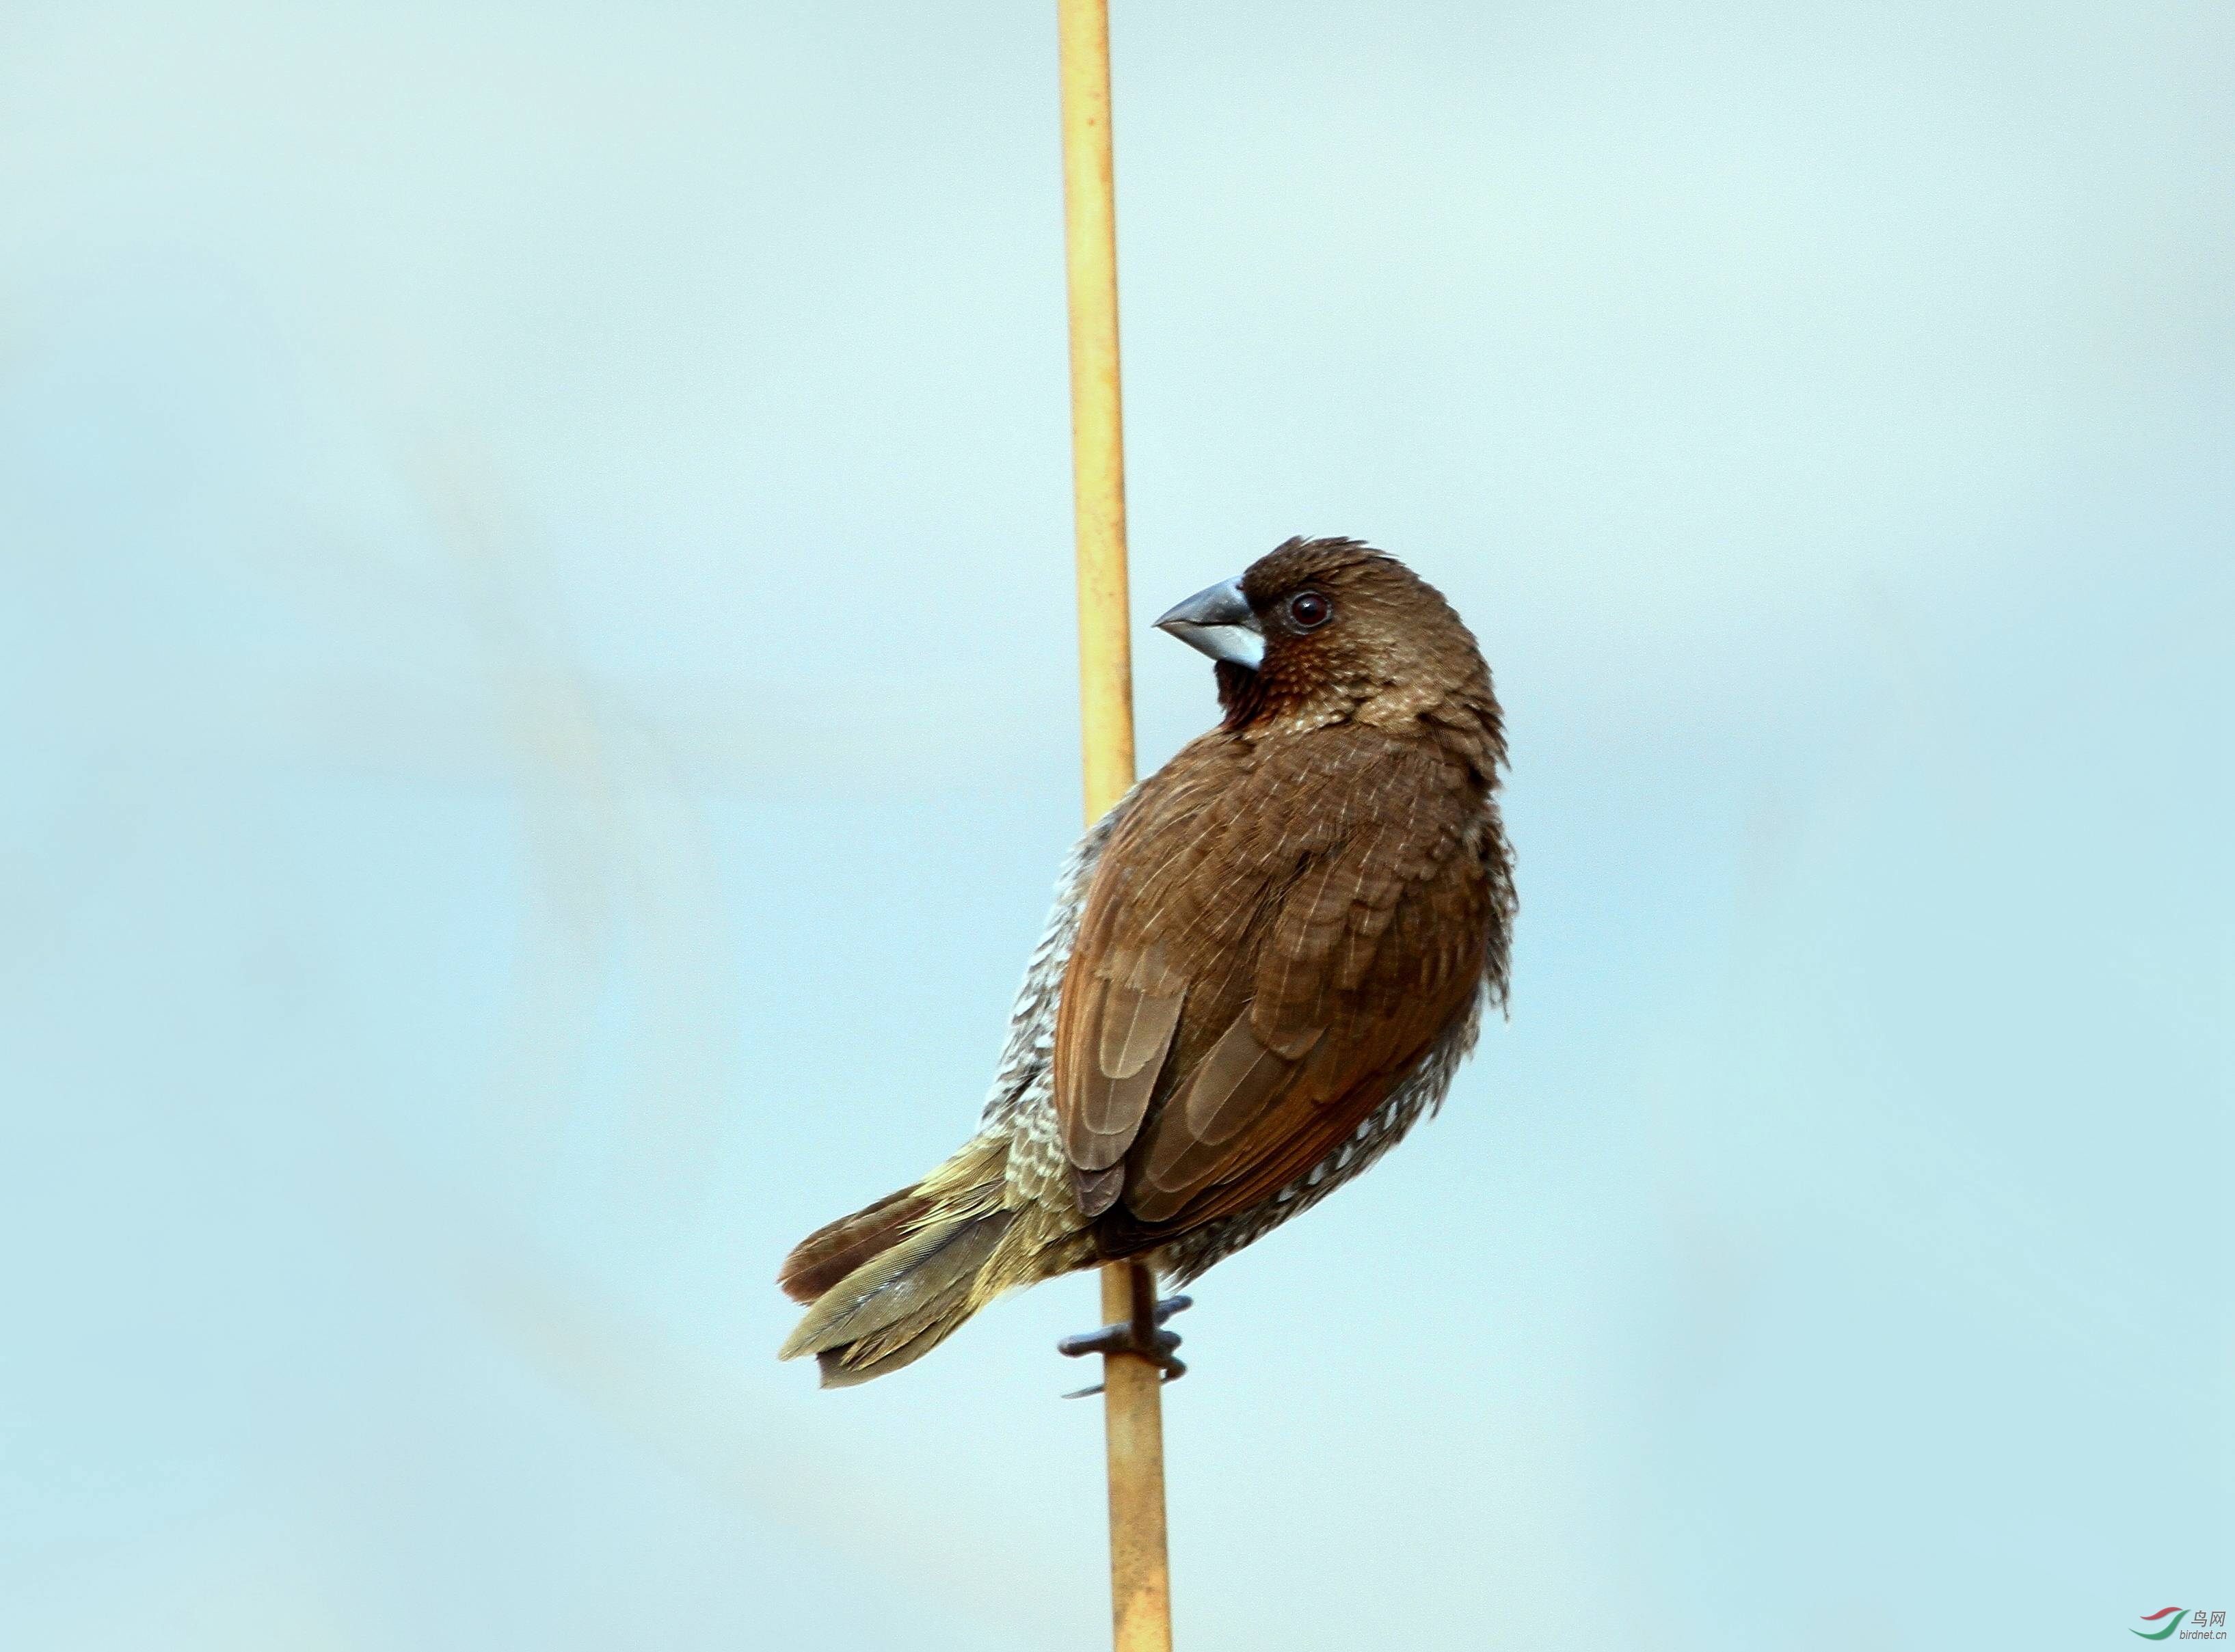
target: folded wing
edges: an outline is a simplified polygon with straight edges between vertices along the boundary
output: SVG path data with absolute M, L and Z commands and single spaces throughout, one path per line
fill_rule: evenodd
M 1491 905 L 1488 876 L 1467 826 L 1481 800 L 1434 749 L 1362 728 L 1323 731 L 1281 753 L 1205 737 L 1164 771 L 1170 781 L 1137 797 L 1098 866 L 1064 984 L 1054 1049 L 1056 1104 L 1082 1210 L 1098 1218 L 1110 1255 L 1145 1249 L 1268 1198 L 1336 1147 L 1376 1107 L 1479 989 Z M 1309 772 L 1287 772 L 1282 759 L 1309 745 Z

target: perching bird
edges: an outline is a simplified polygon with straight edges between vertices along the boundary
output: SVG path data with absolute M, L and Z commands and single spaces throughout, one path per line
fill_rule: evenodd
M 1195 1277 L 1362 1172 L 1443 1098 L 1489 1004 L 1504 1003 L 1515 888 L 1495 793 L 1505 754 L 1500 709 L 1475 639 L 1441 595 L 1393 558 L 1349 539 L 1289 540 L 1234 579 L 1190 597 L 1156 623 L 1213 658 L 1223 720 L 1130 793 L 1080 840 L 1062 872 L 1053 912 L 1028 966 L 979 1133 L 928 1177 L 810 1235 L 786 1259 L 779 1283 L 809 1309 L 780 1355 L 816 1355 L 825 1387 L 854 1384 L 914 1362 L 1005 1290 L 1118 1258 L 1139 1257 L 1175 1283 Z

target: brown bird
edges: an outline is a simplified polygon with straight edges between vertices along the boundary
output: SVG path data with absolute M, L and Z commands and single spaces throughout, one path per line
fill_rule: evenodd
M 1350 539 L 1289 540 L 1233 579 L 1188 598 L 1156 623 L 1213 658 L 1223 721 L 1125 795 L 1073 850 L 1017 1001 L 1006 1048 L 977 1135 L 928 1177 L 809 1236 L 785 1261 L 779 1283 L 809 1309 L 780 1355 L 816 1355 L 825 1387 L 857 1383 L 913 1362 L 1005 1290 L 1118 1258 L 1141 1257 L 1165 1281 L 1184 1282 L 1280 1224 L 1372 1164 L 1442 1098 L 1475 1040 L 1484 1004 L 1504 1006 L 1516 894 L 1495 792 L 1505 754 L 1500 709 L 1475 639 L 1441 595 L 1393 558 Z M 1138 1350 L 1165 1360 L 1177 1339 L 1163 1332 Z

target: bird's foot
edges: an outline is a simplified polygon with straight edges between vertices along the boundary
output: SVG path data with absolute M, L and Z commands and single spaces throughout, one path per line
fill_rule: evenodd
M 1134 1354 L 1158 1368 L 1163 1382 L 1174 1381 L 1185 1374 L 1187 1366 L 1175 1356 L 1182 1340 L 1178 1334 L 1161 1329 L 1170 1317 L 1193 1305 L 1190 1296 L 1178 1295 L 1154 1303 L 1149 1319 L 1136 1318 L 1105 1326 L 1096 1331 L 1064 1337 L 1058 1345 L 1059 1354 L 1070 1357 L 1101 1355 Z M 1098 1383 L 1067 1394 L 1065 1398 L 1086 1397 L 1104 1391 L 1104 1384 Z

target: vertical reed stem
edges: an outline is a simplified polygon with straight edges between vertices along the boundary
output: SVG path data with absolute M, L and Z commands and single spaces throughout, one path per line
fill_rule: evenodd
M 1059 0 L 1085 801 L 1087 820 L 1098 819 L 1133 783 L 1134 766 L 1108 38 L 1107 0 Z M 1170 1652 L 1171 1642 L 1159 1369 L 1137 1355 L 1104 1355 L 1105 1414 L 1115 1652 Z M 1145 1267 L 1124 1262 L 1102 1269 L 1101 1290 L 1104 1321 L 1150 1322 L 1155 1282 Z

